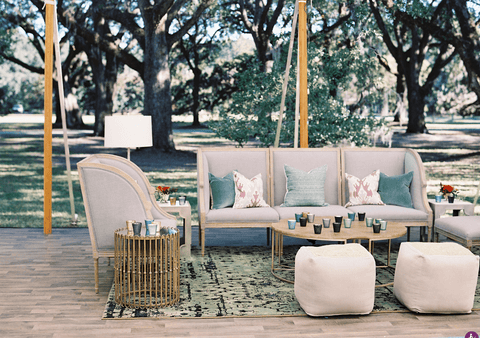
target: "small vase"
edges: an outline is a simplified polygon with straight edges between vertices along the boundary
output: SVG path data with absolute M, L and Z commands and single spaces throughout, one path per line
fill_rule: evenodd
M 170 201 L 170 194 L 161 194 L 160 199 L 161 197 L 161 202 L 164 203 L 169 203 Z
M 455 196 L 448 196 L 448 202 L 450 203 L 454 203 Z
M 167 203 L 171 202 L 169 200 L 170 195 L 169 194 L 165 194 L 158 191 L 155 192 L 156 196 L 156 199 L 162 203 Z

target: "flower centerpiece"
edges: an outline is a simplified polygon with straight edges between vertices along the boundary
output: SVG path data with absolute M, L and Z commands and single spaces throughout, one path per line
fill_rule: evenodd
M 454 199 L 458 194 L 459 193 L 458 189 L 457 189 L 450 185 L 443 185 L 441 182 L 440 184 L 440 193 L 442 193 L 446 200 L 448 197 L 449 202 L 452 203 L 453 203 Z
M 156 189 L 155 193 L 156 199 L 163 203 L 167 203 L 169 201 L 169 197 L 171 193 L 177 192 L 178 189 L 166 186 L 157 186 Z

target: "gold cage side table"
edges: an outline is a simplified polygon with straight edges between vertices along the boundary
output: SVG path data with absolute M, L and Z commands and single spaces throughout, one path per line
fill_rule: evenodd
M 146 236 L 143 228 L 140 236 L 127 235 L 127 228 L 122 228 L 115 231 L 114 236 L 115 244 L 115 262 L 114 266 L 115 276 L 115 302 L 120 305 L 133 308 L 149 308 L 170 306 L 178 302 L 180 294 L 180 248 L 179 231 L 169 235 Z

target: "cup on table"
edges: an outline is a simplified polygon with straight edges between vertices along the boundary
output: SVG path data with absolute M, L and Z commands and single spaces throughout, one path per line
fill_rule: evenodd
M 300 222 L 300 218 L 302 217 L 302 213 L 295 213 L 295 218 L 296 222 Z
M 368 227 L 372 227 L 373 223 L 373 218 L 367 217 L 366 220 L 366 226 Z
M 176 197 L 170 197 L 170 205 L 176 205 Z
M 335 217 L 335 222 L 338 223 L 342 223 L 343 217 L 344 216 L 335 216 L 334 219 Z
M 373 223 L 373 232 L 376 233 L 380 233 L 380 227 L 381 227 L 380 223 Z
M 352 220 L 353 222 L 355 219 L 356 213 L 354 212 L 349 212 L 348 214 L 348 218 Z
M 127 229 L 127 235 L 133 235 L 133 223 L 136 221 L 132 220 L 128 220 L 126 221 Z
M 313 223 L 314 221 L 315 215 L 311 213 L 309 213 L 308 215 L 307 213 L 307 218 L 309 223 Z
M 305 217 L 301 217 L 300 220 L 300 226 L 302 227 L 306 227 L 307 223 L 307 218 Z
M 288 222 L 288 229 L 293 230 L 295 229 L 296 221 L 295 219 L 290 219 L 286 222 Z
M 154 220 L 152 219 L 149 219 L 145 220 L 145 222 L 146 234 L 144 235 L 149 236 L 150 234 L 149 226 Z M 154 233 L 155 235 L 155 232 Z
M 352 220 L 351 218 L 347 218 L 343 220 L 344 222 L 344 227 L 347 228 L 351 228 Z
M 374 223 L 379 223 L 384 219 L 379 218 L 377 219 L 376 217 L 374 220 Z
M 135 222 L 132 224 L 133 230 L 134 237 L 135 236 L 140 236 L 141 232 L 142 223 L 140 222 Z
M 328 218 L 323 218 L 322 220 L 323 224 L 324 229 L 325 228 L 329 228 L 330 226 L 330 222 L 332 221 Z
M 179 199 L 179 205 L 185 205 L 186 200 L 186 196 L 179 196 L 178 201 Z
M 340 232 L 341 227 L 341 223 L 339 222 L 334 222 L 333 224 L 334 232 L 338 232 L 336 233 Z
M 442 199 L 442 195 L 435 195 L 435 202 L 440 203 Z
M 360 221 L 364 221 L 365 219 L 366 214 L 365 212 L 361 213 L 359 211 L 358 216 L 358 220 Z
M 147 225 L 147 229 L 149 233 L 148 237 L 149 236 L 156 236 L 157 230 L 157 224 L 155 223 L 151 223 Z
M 383 220 L 381 221 L 380 222 L 380 230 L 385 231 L 387 228 L 387 221 Z
M 321 234 L 322 226 L 322 224 L 315 224 L 313 225 L 314 229 L 314 233 L 317 234 Z

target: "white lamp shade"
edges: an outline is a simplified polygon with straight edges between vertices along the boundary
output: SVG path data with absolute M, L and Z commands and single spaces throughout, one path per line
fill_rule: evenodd
M 105 116 L 105 129 L 104 146 L 113 148 L 120 147 L 126 148 L 149 147 L 153 146 L 152 133 L 152 121 L 151 116 L 135 115 L 117 115 L 113 116 Z

